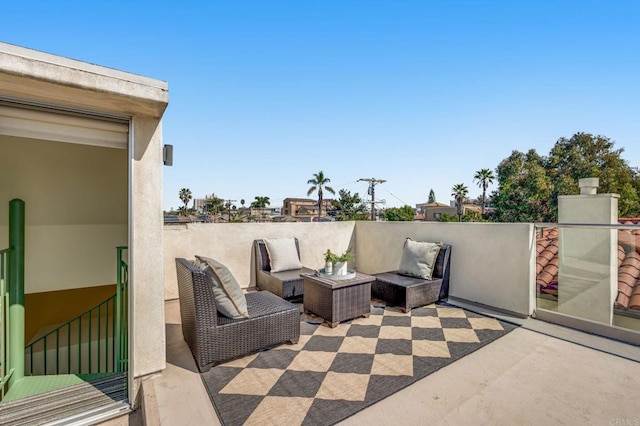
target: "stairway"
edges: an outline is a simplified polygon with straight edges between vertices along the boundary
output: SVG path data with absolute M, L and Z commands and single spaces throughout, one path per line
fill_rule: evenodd
M 42 377 L 25 377 L 13 386 L 0 406 L 0 424 L 4 426 L 37 425 L 49 424 L 53 425 L 90 424 L 92 418 L 96 419 L 111 413 L 113 416 L 126 414 L 131 410 L 127 400 L 127 381 L 125 373 L 116 373 L 83 382 L 82 376 L 67 375 L 59 376 L 46 376 L 53 380 L 62 381 L 66 380 L 73 381 L 74 376 L 80 382 L 33 396 L 21 397 L 21 393 L 29 393 L 34 390 L 29 388 L 38 380 L 37 386 L 43 386 Z M 53 382 L 48 385 L 53 386 Z

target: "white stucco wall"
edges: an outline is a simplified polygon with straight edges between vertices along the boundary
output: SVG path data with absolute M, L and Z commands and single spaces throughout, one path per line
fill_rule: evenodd
M 529 316 L 534 311 L 535 251 L 533 236 L 533 224 L 404 222 L 356 222 L 356 248 L 358 269 L 365 273 L 377 273 L 394 270 L 398 267 L 404 242 L 407 236 L 419 241 L 441 241 L 452 245 L 450 285 L 450 296 Z
M 614 301 L 618 293 L 618 232 L 612 229 L 576 228 L 565 228 L 559 227 L 559 244 L 558 297 L 557 311 L 563 314 L 612 325 Z M 613 224 L 618 224 L 618 194 L 594 194 L 592 195 L 567 195 L 558 197 L 558 223 Z
M 342 253 L 353 244 L 354 222 L 323 222 L 319 223 L 281 223 L 265 224 L 261 223 L 229 224 L 214 223 L 210 224 L 168 225 L 164 227 L 164 262 L 165 280 L 164 291 L 166 300 L 178 298 L 175 258 L 182 257 L 192 260 L 196 254 L 214 258 L 227 266 L 243 288 L 255 286 L 255 265 L 252 261 L 253 257 L 253 240 L 263 238 L 282 238 L 297 237 L 300 245 L 301 261 L 304 266 L 316 269 L 324 267 L 323 253 L 328 249 L 334 252 Z
M 133 284 L 130 288 L 130 310 L 134 316 L 133 329 L 133 341 L 135 358 L 134 375 L 139 376 L 165 368 L 165 349 L 166 344 L 164 320 L 163 272 L 162 260 L 163 252 L 162 179 L 162 129 L 160 120 L 148 117 L 134 117 L 133 121 L 135 140 L 131 170 L 133 187 L 131 196 L 129 258 L 130 262 L 129 277 Z
M 314 268 L 320 268 L 324 265 L 322 255 L 327 249 L 342 252 L 351 245 L 355 248 L 357 270 L 371 274 L 395 270 L 398 266 L 405 237 L 423 241 L 442 241 L 452 245 L 450 296 L 529 316 L 534 310 L 535 249 L 533 243 L 533 226 L 528 224 L 443 223 L 413 222 L 337 222 L 333 223 L 253 224 L 198 224 L 165 226 L 164 237 L 165 299 L 177 298 L 175 257 L 192 259 L 195 254 L 209 255 L 227 265 L 243 287 L 253 286 L 252 243 L 254 239 L 268 237 L 274 238 L 296 236 L 300 240 L 302 264 Z

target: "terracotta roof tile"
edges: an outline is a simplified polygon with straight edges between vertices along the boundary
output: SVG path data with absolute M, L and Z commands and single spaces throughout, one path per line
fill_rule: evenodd
M 553 275 L 548 272 L 544 271 L 538 275 L 536 283 L 540 286 L 543 287 L 547 287 L 549 286 L 553 279 Z
M 549 288 L 544 288 L 540 290 L 541 292 L 545 294 L 557 296 L 558 294 L 557 286 L 556 288 L 552 287 L 547 287 Z
M 618 265 L 619 267 L 622 263 L 626 255 L 624 248 L 622 246 L 618 245 Z
M 635 287 L 636 281 L 635 279 L 631 284 L 624 282 L 619 281 L 618 284 L 618 289 L 619 293 L 625 294 L 626 296 L 630 297 L 634 294 L 633 293 Z
M 620 230 L 618 234 L 619 243 L 617 252 L 618 264 L 618 293 L 615 301 L 616 305 L 624 308 L 640 310 L 640 226 L 638 230 Z M 536 284 L 540 293 L 557 296 L 558 292 L 558 228 L 545 228 L 538 236 L 536 240 Z M 619 221 L 623 224 L 636 225 L 640 224 L 640 218 L 626 218 Z
M 618 243 L 624 247 L 626 251 L 633 251 L 640 252 L 640 243 L 639 239 L 637 235 L 632 234 L 630 230 L 620 230 L 618 234 Z
M 631 309 L 640 309 L 640 294 L 634 294 L 629 300 L 628 308 Z
M 629 296 L 628 296 L 621 292 L 619 292 L 617 297 L 616 299 L 616 303 L 620 306 L 624 308 L 628 308 L 629 306 Z
M 623 260 L 619 265 L 618 274 L 618 295 L 616 299 L 616 303 L 623 308 L 640 309 L 640 256 L 634 248 L 626 254 Z M 623 235 L 622 231 L 619 236 Z M 620 252 L 621 245 L 618 250 Z M 624 235 L 629 235 L 627 232 Z

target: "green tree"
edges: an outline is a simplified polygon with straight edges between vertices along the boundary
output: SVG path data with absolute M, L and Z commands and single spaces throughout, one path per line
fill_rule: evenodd
M 485 213 L 486 201 L 486 192 L 489 184 L 492 184 L 495 177 L 493 173 L 490 169 L 484 168 L 475 173 L 474 177 L 474 181 L 477 181 L 478 186 L 483 190 L 482 194 L 481 213 L 483 217 Z
M 252 201 L 250 206 L 253 208 L 266 208 L 267 205 L 270 205 L 270 198 L 267 196 L 255 196 L 254 201 Z
M 635 216 L 640 214 L 640 180 L 637 172 L 621 157 L 623 149 L 614 149 L 614 143 L 608 138 L 585 133 L 576 133 L 570 138 L 560 138 L 552 148 L 548 157 L 539 156 L 534 149 L 525 153 L 513 151 L 511 156 L 501 162 L 497 168 L 498 189 L 491 194 L 494 207 L 493 220 L 509 222 L 556 222 L 558 218 L 558 196 L 575 194 L 579 194 L 578 179 L 597 176 L 600 180 L 599 193 L 619 193 L 619 216 Z
M 313 174 L 313 178 L 307 181 L 307 185 L 308 184 L 312 185 L 307 192 L 307 196 L 310 196 L 312 193 L 317 191 L 318 197 L 318 216 L 321 217 L 322 215 L 322 211 L 323 191 L 327 190 L 326 191 L 332 194 L 336 194 L 333 188 L 327 185 L 330 181 L 330 179 L 325 177 L 323 171 L 319 171 L 317 174 Z
M 229 218 L 229 222 L 234 223 L 239 223 L 248 222 L 250 218 L 249 214 L 246 210 L 237 208 L 238 207 L 234 205 L 232 206 L 231 206 Z
M 464 184 L 460 183 L 461 184 L 455 184 L 452 188 L 452 194 L 451 194 L 454 198 L 456 203 L 458 219 L 460 222 L 463 212 L 463 207 L 464 201 L 468 194 L 468 188 Z
M 560 138 L 552 148 L 546 162 L 545 167 L 554 185 L 551 208 L 555 218 L 557 218 L 557 196 L 563 195 L 579 194 L 578 180 L 582 178 L 595 177 L 599 178 L 599 193 L 620 193 L 619 208 L 620 216 L 633 216 L 640 213 L 638 204 L 640 191 L 640 184 L 635 172 L 622 157 L 623 149 L 614 149 L 614 142 L 604 136 L 580 132 L 575 134 L 570 139 Z
M 212 215 L 214 223 L 216 221 L 216 217 L 220 214 L 225 210 L 224 204 L 224 200 L 218 197 L 214 194 L 210 197 L 206 197 L 205 205 L 205 209 L 208 215 Z
M 488 220 L 482 217 L 479 213 L 472 211 L 468 211 L 461 217 L 461 222 L 487 222 Z M 460 221 L 460 218 L 456 217 L 458 216 L 444 213 L 435 221 L 442 222 L 456 222 Z
M 191 190 L 187 188 L 182 188 L 179 192 L 179 197 L 180 199 L 184 205 L 182 211 L 185 216 L 188 216 L 188 205 L 189 201 L 193 198 Z
M 553 183 L 545 168 L 545 159 L 532 149 L 525 153 L 516 150 L 499 164 L 496 170 L 497 174 L 498 188 L 492 195 L 492 200 L 494 208 L 493 220 L 503 222 L 549 222 L 554 221 L 551 205 L 551 200 L 553 192 Z
M 250 206 L 253 208 L 259 209 L 261 212 L 261 214 L 264 218 L 265 214 L 265 213 L 263 209 L 268 205 L 270 205 L 270 198 L 266 196 L 255 196 L 253 201 L 252 201 Z
M 361 220 L 368 220 L 369 216 L 368 215 L 367 209 L 363 201 L 357 192 L 351 195 L 350 191 L 343 189 L 339 190 L 339 198 L 333 201 L 332 203 L 335 210 L 335 217 L 338 221 Z
M 415 217 L 415 212 L 414 208 L 408 205 L 405 205 L 401 207 L 393 207 L 385 209 L 384 216 L 387 221 L 413 221 Z
M 433 189 L 431 189 L 429 193 L 428 199 L 428 203 L 435 203 L 436 201 L 436 199 L 435 194 Z

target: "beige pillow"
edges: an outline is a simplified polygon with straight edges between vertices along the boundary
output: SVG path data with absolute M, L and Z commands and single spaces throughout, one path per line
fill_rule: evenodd
M 298 269 L 301 269 L 302 267 L 296 247 L 295 240 L 294 238 L 285 238 L 281 239 L 264 239 L 265 244 L 270 261 L 271 272 L 279 272 Z
M 442 243 L 417 242 L 407 237 L 405 242 L 399 268 L 397 272 L 400 274 L 431 280 L 434 268 Z
M 227 267 L 211 258 L 200 256 L 196 256 L 197 260 L 208 266 L 204 270 L 211 282 L 217 311 L 223 315 L 234 319 L 245 318 L 249 317 L 246 300 L 245 296 L 239 284 Z

